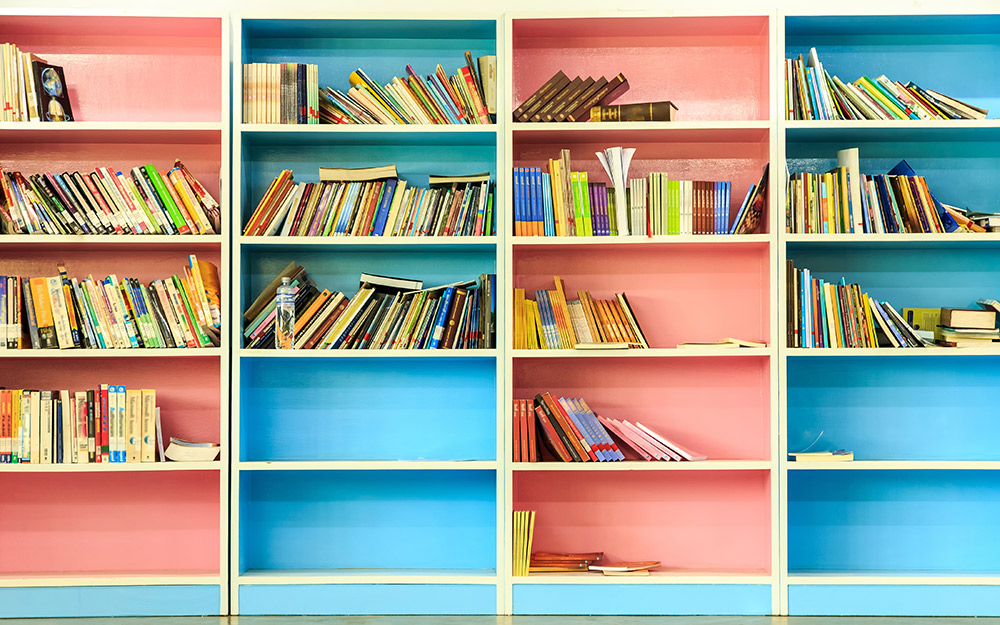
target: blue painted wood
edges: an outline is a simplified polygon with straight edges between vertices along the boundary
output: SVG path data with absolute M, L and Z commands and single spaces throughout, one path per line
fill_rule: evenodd
M 483 615 L 496 614 L 496 587 L 491 585 L 347 584 L 329 585 L 244 585 L 239 588 L 239 610 L 241 615 L 277 615 L 281 614 L 340 615 L 395 614 L 406 615 Z
M 856 460 L 1000 460 L 1000 449 L 995 442 L 1000 436 L 1000 425 L 996 418 L 995 398 L 990 393 L 975 391 L 1000 387 L 1000 356 L 948 358 L 880 357 L 837 357 L 795 358 L 787 373 L 788 451 L 804 450 L 823 433 L 816 448 L 843 448 L 853 450 Z
M 496 364 L 494 358 L 401 359 L 247 358 L 241 362 L 241 460 L 496 460 Z
M 771 589 L 769 585 L 688 584 L 678 585 L 628 585 L 622 584 L 594 585 L 550 584 L 540 585 L 514 583 L 513 592 L 513 614 L 595 615 L 750 615 L 771 613 Z
M 496 471 L 487 470 L 400 471 L 242 471 L 241 476 L 240 570 L 257 569 L 403 568 L 496 569 Z
M 117 586 L 0 588 L 0 617 L 7 618 L 130 616 L 156 615 L 177 616 L 215 615 L 220 613 L 220 587 L 216 585 L 180 585 L 176 586 Z
M 1000 615 L 1000 586 L 860 585 L 794 585 L 789 586 L 789 614 L 793 615 L 920 616 L 963 616 L 968 617 Z
M 998 570 L 996 521 L 1000 516 L 1000 483 L 995 472 L 983 470 L 820 470 L 816 471 L 790 471 L 788 478 L 788 567 L 791 574 L 799 571 L 936 573 L 994 574 Z

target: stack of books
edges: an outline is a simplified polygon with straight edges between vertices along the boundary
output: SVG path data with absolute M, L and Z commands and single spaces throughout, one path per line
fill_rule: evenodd
M 0 77 L 3 87 L 0 91 L 3 107 L 0 117 L 0 121 L 8 122 L 41 121 L 57 122 L 74 120 L 62 67 L 49 64 L 32 53 L 21 51 L 16 44 L 4 43 L 0 45 Z
M 213 234 L 221 231 L 221 213 L 219 203 L 179 160 L 175 160 L 173 168 L 161 174 L 153 164 L 134 167 L 126 173 L 102 166 L 88 174 L 77 172 L 25 174 L 0 170 L 0 176 L 5 202 L 0 203 L 0 226 L 5 233 L 86 234 Z
M 558 276 L 554 276 L 555 290 L 536 290 L 536 300 L 526 299 L 525 289 L 514 288 L 514 349 L 598 349 L 604 347 L 615 347 L 648 348 L 648 344 L 625 294 L 617 293 L 613 299 L 596 300 L 585 290 L 578 291 L 579 300 L 567 300 L 562 282 Z
M 65 266 L 58 265 L 59 275 L 48 277 L 0 276 L 0 328 L 6 330 L 0 349 L 58 349 L 89 348 L 98 349 L 211 347 L 219 344 L 218 332 L 221 327 L 221 292 L 218 269 L 214 264 L 191 255 L 183 273 L 144 284 L 135 278 L 119 278 L 113 274 L 102 280 L 91 275 L 84 279 L 69 278 Z
M 490 55 L 482 56 L 473 64 L 471 54 L 466 51 L 466 64 L 458 69 L 456 75 L 448 76 L 440 64 L 423 80 L 409 64 L 404 78 L 394 77 L 389 83 L 379 84 L 359 68 L 349 76 L 350 90 L 341 91 L 328 87 L 320 93 L 320 119 L 323 123 L 352 124 L 492 124 L 496 98 L 496 56 Z
M 591 566 L 602 561 L 604 557 L 604 552 L 586 552 L 576 553 L 554 552 L 540 552 L 530 553 L 529 573 L 565 573 L 588 572 Z
M 277 63 L 255 63 L 243 64 L 242 82 L 243 86 L 242 123 L 265 124 L 320 124 L 319 106 L 318 65 L 289 62 Z
M 796 269 L 793 260 L 787 260 L 787 270 L 789 299 L 787 337 L 789 347 L 824 348 L 926 347 L 927 343 L 887 301 L 879 301 L 862 291 L 859 284 L 849 284 L 842 278 L 839 285 L 813 276 L 808 268 Z
M 292 170 L 284 170 L 271 183 L 243 230 L 244 236 L 485 236 L 495 234 L 494 209 L 495 186 L 488 173 L 465 176 L 429 176 L 429 188 L 410 186 L 396 175 L 395 165 L 365 170 L 335 170 L 320 168 L 320 182 L 294 182 Z
M 571 462 L 615 462 L 627 459 L 623 450 L 631 451 L 634 457 L 650 461 L 692 461 L 705 460 L 706 456 L 693 451 L 640 423 L 607 418 L 594 412 L 583 398 L 556 398 L 547 392 L 535 395 L 534 399 L 515 399 L 513 425 L 513 461 L 518 462 L 538 462 L 543 460 L 542 447 L 548 452 L 548 456 L 556 461 Z M 543 441 L 540 446 L 535 439 Z
M 620 73 L 613 77 L 583 78 L 579 76 L 571 80 L 561 69 L 534 92 L 519 106 L 513 111 L 513 120 L 520 122 L 577 122 L 590 120 L 592 108 L 609 104 L 629 90 L 628 80 Z
M 801 55 L 794 59 L 785 59 L 785 90 L 786 120 L 899 120 L 912 119 L 916 120 L 985 119 L 989 111 L 930 89 L 924 89 L 912 82 L 893 81 L 883 75 L 873 78 L 864 75 L 853 82 L 844 82 L 824 69 L 815 48 L 811 48 L 805 61 Z
M 997 313 L 994 309 L 975 309 L 949 308 L 941 308 L 940 323 L 935 332 L 935 343 L 944 346 L 965 348 L 990 347 L 996 345 L 995 341 L 1000 340 L 1000 330 L 996 329 Z
M 282 277 L 289 277 L 295 293 L 294 349 L 482 349 L 495 347 L 495 274 L 481 274 L 478 279 L 424 289 L 422 281 L 367 274 L 361 274 L 358 292 L 352 296 L 317 287 L 305 269 L 293 262 L 266 287 L 244 314 L 246 346 L 251 349 L 273 348 L 276 310 L 276 291 Z
M 98 389 L 72 392 L 68 390 L 0 390 L 0 463 L 63 464 L 154 462 L 158 437 L 156 397 L 155 389 L 128 389 L 122 385 L 100 384 Z

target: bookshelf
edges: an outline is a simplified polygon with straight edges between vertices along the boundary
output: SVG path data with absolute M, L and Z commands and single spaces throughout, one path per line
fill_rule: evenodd
M 594 574 L 539 574 L 507 578 L 505 614 L 768 614 L 777 610 L 777 382 L 776 322 L 773 318 L 777 253 L 773 203 L 758 234 L 596 237 L 506 237 L 504 273 L 533 300 L 535 289 L 552 289 L 555 274 L 563 280 L 569 300 L 584 288 L 600 299 L 625 291 L 651 349 L 601 353 L 566 350 L 516 350 L 505 344 L 505 459 L 512 456 L 512 401 L 548 391 L 555 396 L 584 397 L 595 411 L 611 417 L 641 421 L 710 457 L 705 462 L 505 463 L 505 542 L 514 540 L 510 510 L 536 510 L 533 551 L 603 551 L 610 560 L 660 560 L 664 566 L 645 577 L 607 577 Z M 732 180 L 735 206 L 777 153 L 771 112 L 775 80 L 770 66 L 773 21 L 769 15 L 507 16 L 506 104 L 511 111 L 559 69 L 571 77 L 625 74 L 631 87 L 615 103 L 670 99 L 679 109 L 677 122 L 585 123 L 505 123 L 506 171 L 514 167 L 543 167 L 564 148 L 571 149 L 571 171 L 587 171 L 591 181 L 609 181 L 594 153 L 612 146 L 636 147 L 628 177 L 666 171 L 672 179 Z M 714 341 L 727 335 L 764 339 L 770 347 L 744 350 L 676 349 L 678 342 Z M 716 68 L 741 82 L 738 90 L 723 80 L 698 80 L 690 75 L 691 64 Z
M 797 615 L 996 615 L 999 592 L 993 535 L 998 501 L 996 452 L 985 444 L 995 411 L 987 393 L 956 391 L 994 387 L 1000 375 L 1000 355 L 995 349 L 783 349 L 781 358 L 783 447 L 781 457 L 782 613 Z M 862 174 L 884 173 L 903 158 L 923 177 L 936 197 L 946 203 L 994 213 L 997 209 L 997 109 L 1000 87 L 992 68 L 1000 57 L 1000 18 L 972 12 L 965 14 L 782 16 L 779 46 L 787 59 L 816 47 L 826 69 L 844 79 L 885 74 L 894 80 L 911 81 L 991 109 L 984 121 L 813 122 L 778 121 L 779 148 L 791 171 L 825 171 L 836 165 L 836 150 L 859 147 Z M 846 278 L 896 307 L 975 307 L 975 299 L 1000 291 L 1000 241 L 996 234 L 792 235 L 779 234 L 782 277 L 786 258 L 826 279 Z M 784 452 L 803 448 L 821 432 L 830 445 L 854 450 L 854 463 L 785 463 Z M 783 276 L 779 301 L 784 302 L 787 290 Z
M 33 617 L 226 614 L 228 487 L 228 344 L 220 348 L 190 349 L 0 351 L 0 386 L 7 388 L 96 389 L 99 384 L 115 382 L 133 388 L 156 388 L 164 436 L 222 442 L 221 459 L 210 463 L 0 465 L 0 517 L 5 518 L 0 538 L 7 547 L 0 569 L 0 617 Z M 0 38 L 64 68 L 76 121 L 68 123 L 1 123 L 2 168 L 32 173 L 46 171 L 93 171 L 98 165 L 127 170 L 147 162 L 166 172 L 179 157 L 228 212 L 228 104 L 223 81 L 229 66 L 228 18 L 220 14 L 193 16 L 32 13 L 6 13 L 0 27 Z M 127 275 L 147 282 L 180 272 L 189 253 L 217 264 L 223 277 L 229 274 L 227 223 L 222 234 L 212 236 L 0 235 L 0 254 L 5 275 L 55 276 L 57 262 L 64 262 L 71 277 Z M 228 286 L 224 280 L 222 306 L 228 308 Z M 183 54 L 164 55 L 163 50 L 184 50 Z M 159 88 L 148 88 L 153 75 Z
M 287 352 L 240 348 L 233 350 L 233 446 L 231 611 L 240 614 L 493 614 L 502 609 L 503 522 L 500 418 L 502 350 L 303 350 Z M 234 109 L 234 212 L 241 223 L 248 219 L 268 185 L 283 168 L 293 169 L 295 181 L 318 181 L 318 167 L 364 167 L 395 163 L 401 180 L 426 188 L 429 174 L 489 173 L 500 182 L 498 125 L 347 126 L 241 124 L 241 112 Z M 293 61 L 318 64 L 320 87 L 348 88 L 348 75 L 359 68 L 379 82 L 404 74 L 407 63 L 423 76 L 440 64 L 450 73 L 463 64 L 466 49 L 474 56 L 497 53 L 500 23 L 495 19 L 388 19 L 377 17 L 295 19 L 246 15 L 234 18 L 235 45 L 233 102 L 241 102 L 240 63 Z M 233 342 L 242 347 L 242 312 L 270 280 L 292 260 L 305 267 L 318 286 L 354 295 L 362 272 L 419 279 L 428 287 L 499 272 L 503 235 L 480 237 L 243 237 L 234 232 Z M 499 189 L 495 206 L 503 206 L 504 190 Z

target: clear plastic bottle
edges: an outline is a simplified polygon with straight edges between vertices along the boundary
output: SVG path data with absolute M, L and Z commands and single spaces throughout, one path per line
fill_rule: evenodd
M 277 289 L 276 313 L 275 318 L 275 349 L 292 349 L 294 341 L 295 312 L 294 308 L 295 288 L 290 283 L 290 278 L 282 277 L 282 283 Z

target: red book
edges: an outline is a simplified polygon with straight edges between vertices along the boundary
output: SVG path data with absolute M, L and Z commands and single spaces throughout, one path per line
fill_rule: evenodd
M 553 398 L 550 394 L 546 392 L 542 396 L 544 400 L 570 438 L 578 453 L 583 461 L 597 461 L 597 456 L 586 441 L 577 427 L 573 420 L 566 412 L 562 405 Z
M 536 438 L 537 440 L 535 412 L 530 407 L 531 400 L 522 400 L 522 409 L 526 416 L 528 438 L 529 462 L 538 462 Z
M 109 433 L 109 407 L 108 384 L 101 384 L 100 389 L 100 403 L 101 407 L 100 432 L 101 436 L 100 449 L 100 462 L 109 462 L 110 458 Z
M 567 462 L 572 462 L 572 458 L 560 439 L 544 410 L 539 406 L 535 406 L 534 411 L 542 428 L 542 433 L 549 446 L 562 461 Z
M 520 441 L 519 445 L 520 449 L 520 462 L 530 462 L 528 430 L 528 412 L 523 402 L 519 401 L 520 407 L 518 414 Z
M 512 439 L 513 462 L 522 462 L 521 441 L 521 427 L 522 421 L 520 411 L 520 400 L 515 400 L 513 410 L 513 435 Z

